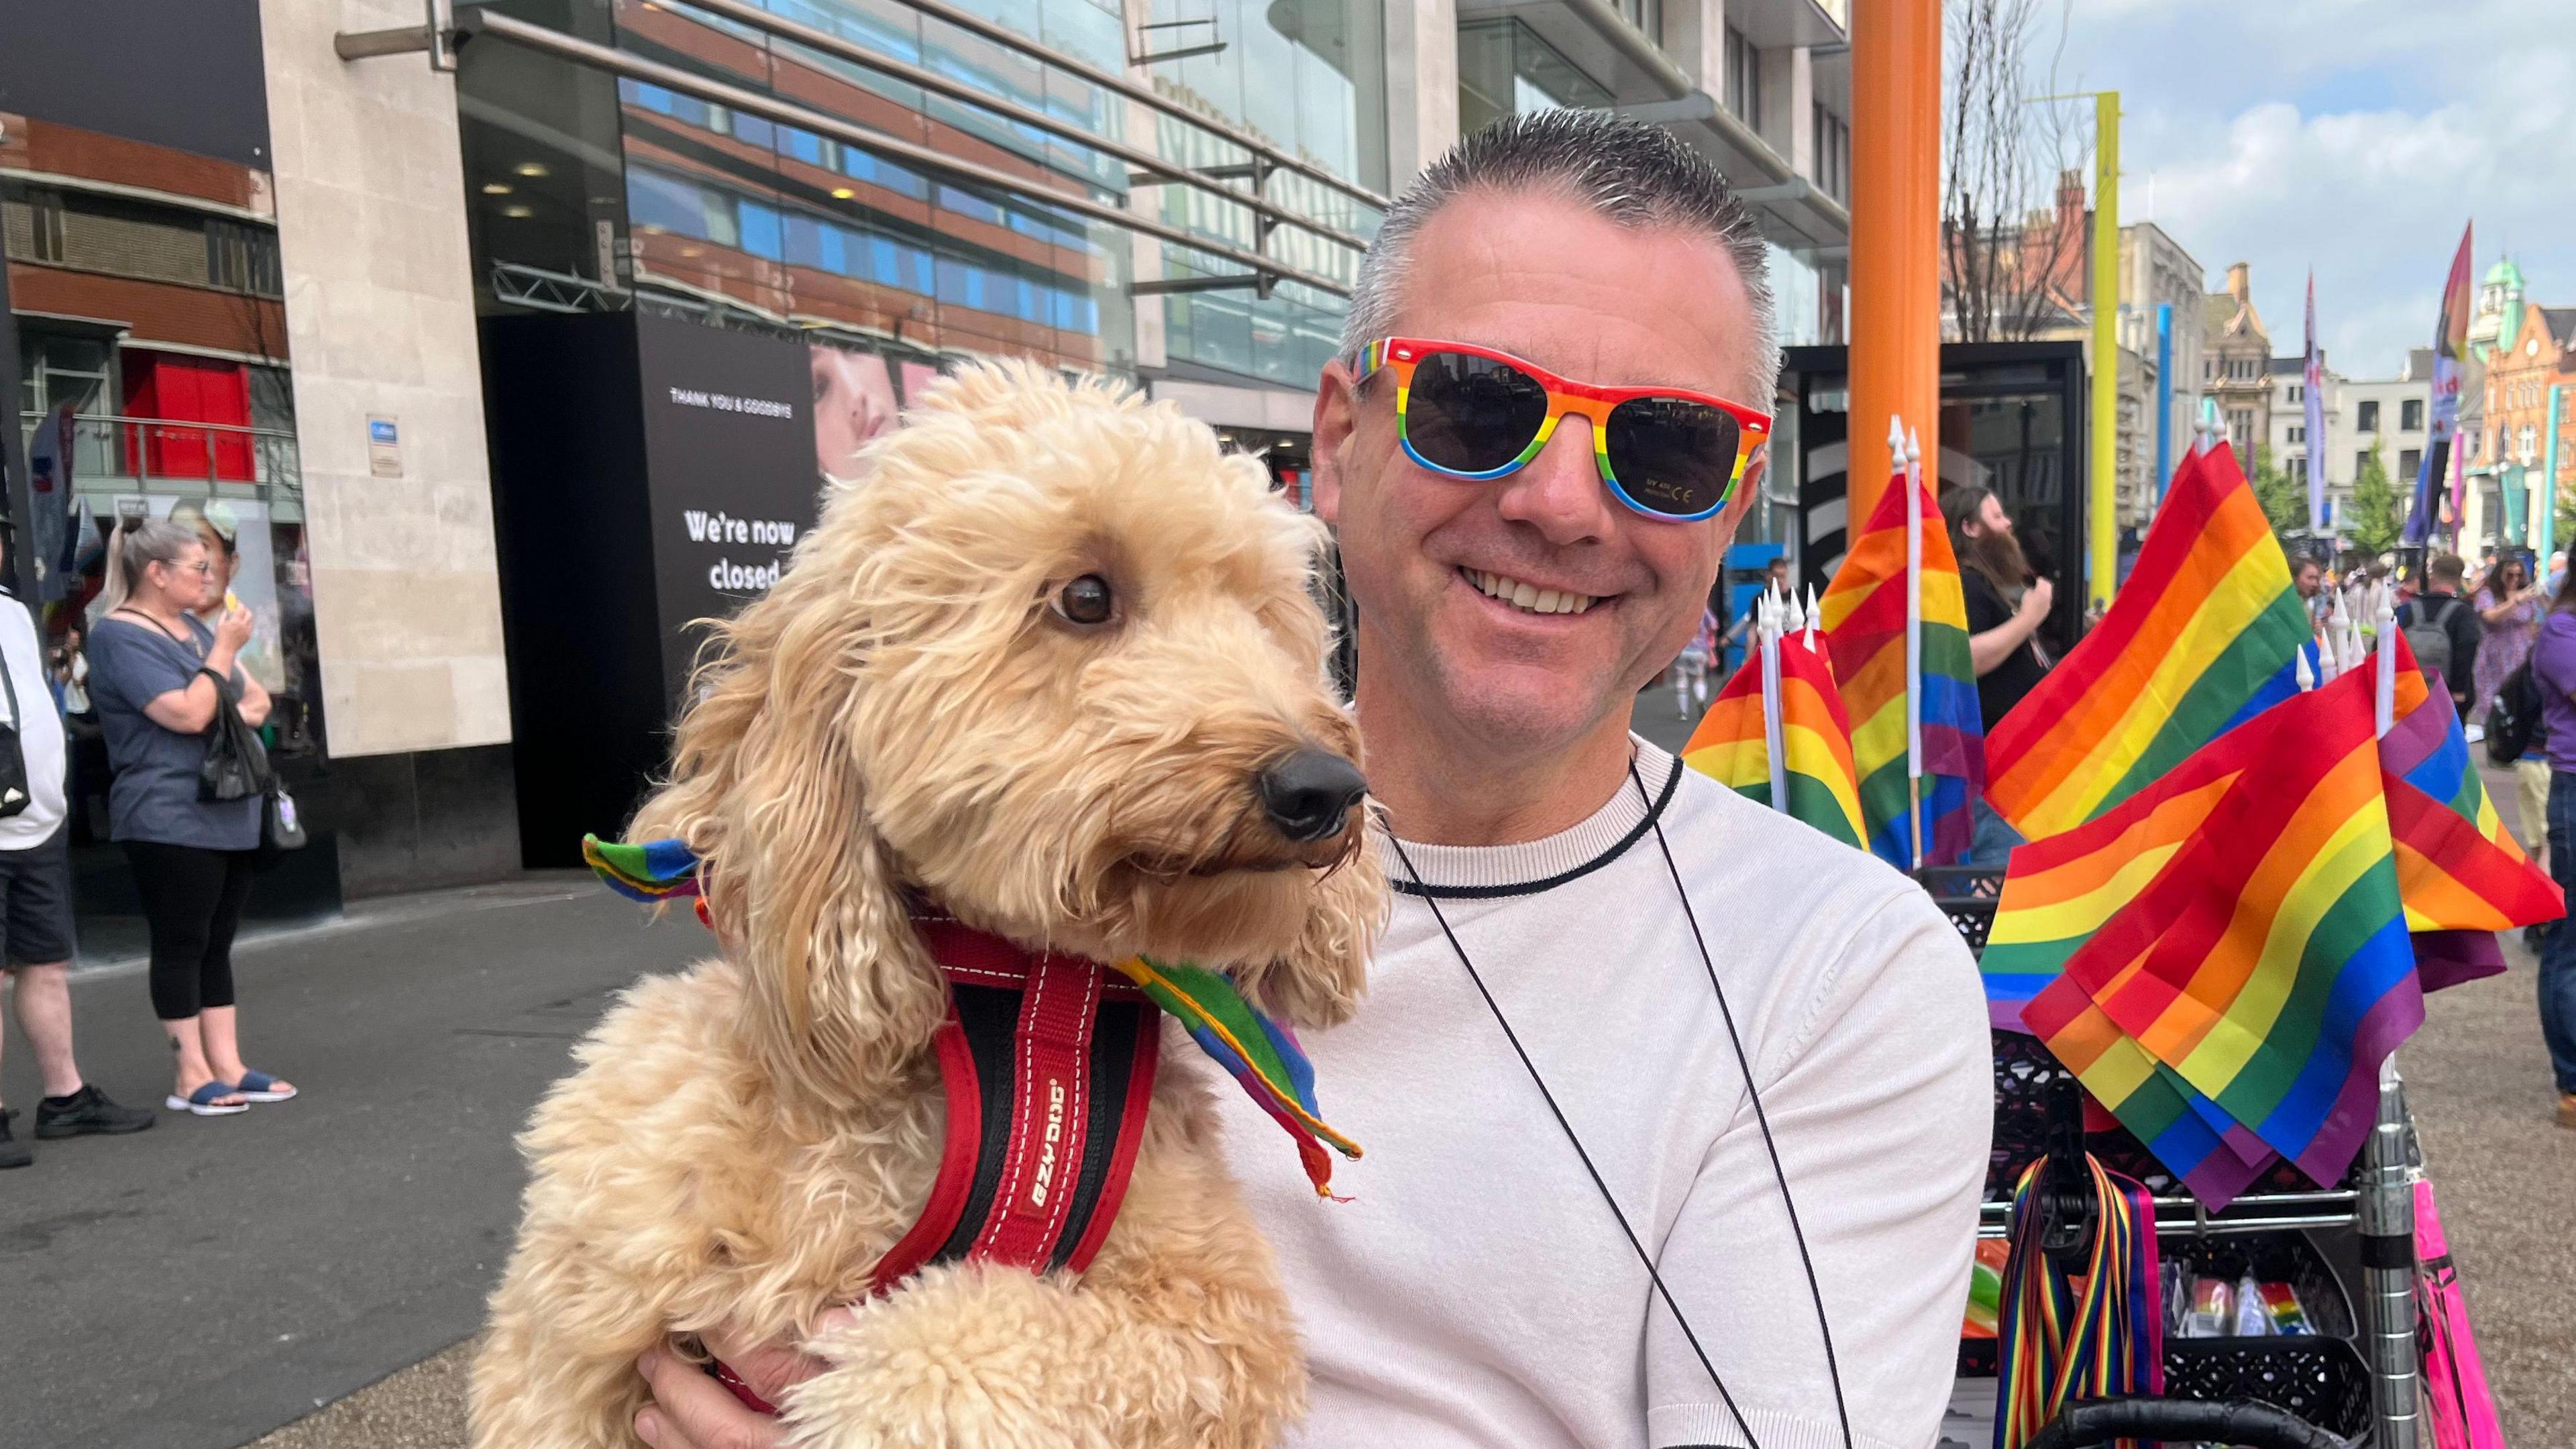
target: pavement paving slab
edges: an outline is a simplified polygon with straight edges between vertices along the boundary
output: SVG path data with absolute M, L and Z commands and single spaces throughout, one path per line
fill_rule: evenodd
M 38 1143 L 35 1165 L 0 1175 L 0 1438 L 13 1449 L 230 1449 L 438 1353 L 475 1332 L 512 1235 L 523 1173 L 511 1140 L 544 1087 L 568 1068 L 568 1047 L 639 974 L 678 968 L 707 948 L 708 937 L 684 914 L 662 921 L 570 874 L 358 907 L 342 924 L 245 943 L 235 955 L 248 1059 L 298 1083 L 300 1099 L 205 1120 L 165 1112 L 153 1129 L 133 1136 Z M 157 1104 L 170 1088 L 168 1048 L 149 1009 L 142 971 L 128 966 L 75 977 L 76 1039 L 85 1076 L 128 1105 Z M 0 1098 L 25 1108 L 39 1095 L 31 1054 L 13 1028 L 0 1069 Z

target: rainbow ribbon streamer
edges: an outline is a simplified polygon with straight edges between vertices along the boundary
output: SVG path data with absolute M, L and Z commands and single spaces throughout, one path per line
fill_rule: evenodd
M 617 894 L 642 903 L 657 905 L 680 899 L 691 899 L 698 919 L 713 929 L 698 878 L 699 857 L 676 838 L 629 844 L 603 841 L 593 834 L 585 834 L 582 845 L 583 861 Z
M 1363 1155 L 1360 1146 L 1322 1121 L 1315 1100 L 1312 1069 L 1292 1033 L 1248 1002 L 1224 975 L 1193 966 L 1156 963 L 1137 956 L 1113 967 L 1141 987 L 1160 1009 L 1178 1018 L 1201 1049 L 1296 1140 L 1304 1170 L 1320 1196 L 1330 1198 L 1330 1161 L 1324 1145 L 1353 1160 Z M 582 850 L 584 860 L 616 894 L 655 906 L 681 897 L 694 899 L 699 920 L 710 925 L 698 878 L 699 858 L 677 839 L 615 844 L 585 834 Z
M 2163 1324 L 2153 1200 L 2145 1186 L 2110 1172 L 2088 1154 L 2085 1160 L 2094 1193 L 2096 1233 L 2080 1287 L 2058 1267 L 2041 1245 L 2040 1183 L 2046 1158 L 2026 1168 L 2013 1193 L 2009 1231 L 2011 1248 L 2001 1292 L 1996 1449 L 2021 1449 L 2068 1403 L 2119 1395 L 2161 1395 Z
M 1319 1196 L 1330 1198 L 1330 1159 L 1322 1148 L 1327 1145 L 1347 1158 L 1359 1159 L 1363 1149 L 1321 1120 L 1315 1100 L 1311 1067 L 1291 1032 L 1248 1003 L 1224 975 L 1195 966 L 1164 964 L 1133 956 L 1115 967 L 1141 987 L 1163 1010 L 1179 1019 L 1202 1050 L 1295 1139 L 1304 1169 Z

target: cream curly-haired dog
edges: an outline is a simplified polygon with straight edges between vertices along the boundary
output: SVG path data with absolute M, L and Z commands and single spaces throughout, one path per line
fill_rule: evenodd
M 1308 590 L 1321 530 L 1270 494 L 1263 470 L 1166 405 L 1018 365 L 974 368 L 942 384 L 875 453 L 869 477 L 835 490 L 777 586 L 727 624 L 678 730 L 671 779 L 643 807 L 628 838 L 679 837 L 695 850 L 721 957 L 633 988 L 577 1051 L 581 1069 L 550 1091 L 522 1142 L 534 1168 L 521 1231 L 473 1377 L 474 1443 L 492 1449 L 627 1445 L 646 1393 L 634 1360 L 668 1335 L 725 1330 L 737 1341 L 794 1342 L 832 1365 L 781 1405 L 793 1444 L 844 1446 L 1247 1446 L 1271 1443 L 1303 1407 L 1304 1364 L 1272 1261 L 1223 1169 L 1206 1063 L 1185 1046 L 1166 1053 L 1123 1207 L 1086 1272 L 1039 1275 L 968 1262 L 931 1267 L 872 1299 L 871 1270 L 921 1213 L 943 1149 L 944 1109 L 930 1042 L 947 1015 L 947 992 L 907 913 L 924 899 L 1010 941 L 1111 961 L 1136 953 L 1226 968 L 1252 1000 L 1298 1025 L 1337 1022 L 1353 1009 L 1386 896 L 1346 792 L 1324 830 L 1284 828 L 1261 782 L 1286 757 L 1357 759 L 1357 731 L 1325 683 L 1326 625 Z M 856 1320 L 816 1332 L 825 1311 L 851 1303 Z

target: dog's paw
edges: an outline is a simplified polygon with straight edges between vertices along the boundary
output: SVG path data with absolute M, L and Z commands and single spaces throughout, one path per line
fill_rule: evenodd
M 1151 1329 L 1121 1296 L 1086 1291 L 1061 1274 L 1042 1278 L 1015 1270 L 953 1264 L 931 1269 L 809 1345 L 833 1367 L 791 1391 L 785 1404 L 791 1444 L 806 1449 L 1158 1449 L 1162 1446 L 1236 1442 L 1218 1422 L 1236 1396 L 1227 1360 L 1209 1345 Z

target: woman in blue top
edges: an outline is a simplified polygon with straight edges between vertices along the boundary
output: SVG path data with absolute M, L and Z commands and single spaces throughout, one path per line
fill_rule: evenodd
M 261 796 L 213 802 L 198 797 L 209 728 L 220 705 L 216 679 L 234 683 L 241 719 L 256 727 L 269 714 L 270 696 L 235 660 L 252 632 L 248 611 L 229 607 L 209 626 L 193 615 L 216 585 L 205 545 L 195 530 L 173 521 L 128 519 L 110 539 L 103 607 L 88 644 L 89 686 L 114 773 L 109 793 L 111 835 L 127 852 L 149 925 L 151 1000 L 176 1053 L 176 1080 L 167 1107 L 209 1116 L 241 1112 L 253 1101 L 285 1101 L 297 1092 L 291 1084 L 242 1064 L 229 950 L 249 891 L 263 824 Z

